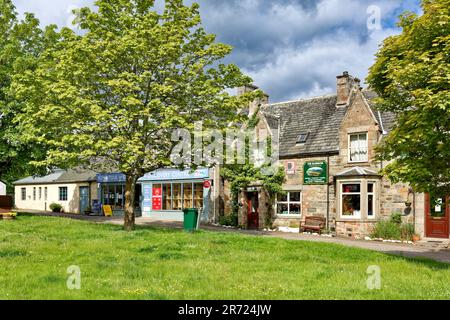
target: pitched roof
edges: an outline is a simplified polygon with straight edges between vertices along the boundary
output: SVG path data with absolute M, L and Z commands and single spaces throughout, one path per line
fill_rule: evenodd
M 331 95 L 314 98 L 281 103 L 270 104 L 262 106 L 261 112 L 272 129 L 280 126 L 280 157 L 287 157 L 320 154 L 334 154 L 339 152 L 339 129 L 348 108 L 342 107 L 336 107 L 337 101 L 337 95 Z M 395 120 L 392 114 L 384 112 L 378 112 L 369 101 L 374 98 L 374 93 L 367 91 L 363 91 L 364 96 L 366 97 L 378 122 L 383 124 L 384 131 L 390 131 Z M 305 143 L 297 143 L 300 134 L 309 134 L 308 139 Z
M 377 176 L 379 175 L 377 172 L 370 170 L 366 168 L 358 167 L 354 167 L 347 169 L 335 175 L 337 177 L 344 177 L 363 176 Z
M 31 176 L 18 180 L 13 183 L 15 185 L 51 184 L 62 183 L 88 182 L 96 181 L 96 173 L 90 170 L 82 169 L 71 169 L 67 170 L 57 169 L 51 173 L 45 176 Z

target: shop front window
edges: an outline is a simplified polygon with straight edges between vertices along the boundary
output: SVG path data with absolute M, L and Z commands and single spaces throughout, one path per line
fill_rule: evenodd
M 301 215 L 301 192 L 288 192 L 284 195 L 279 195 L 277 203 L 277 214 L 280 215 Z
M 172 209 L 176 211 L 182 210 L 182 185 L 180 184 L 173 184 L 172 189 L 173 187 L 173 190 Z
M 193 206 L 193 192 L 192 183 L 185 183 L 183 187 L 183 209 L 188 208 L 192 208 Z
M 166 184 L 164 185 L 163 186 L 163 210 L 169 211 L 172 210 L 172 185 L 170 184 Z
M 197 183 L 195 184 L 194 185 L 194 208 L 203 208 L 204 204 L 203 184 L 204 183 Z
M 361 218 L 361 184 L 357 183 L 352 184 L 342 184 L 342 216 L 346 217 Z
M 198 209 L 203 208 L 204 203 L 203 196 L 204 198 L 203 189 L 203 183 L 170 183 L 166 184 L 153 184 L 153 201 L 155 201 L 155 190 L 162 190 L 162 211 L 180 211 L 187 208 L 196 208 Z M 157 207 L 159 208 L 159 204 Z

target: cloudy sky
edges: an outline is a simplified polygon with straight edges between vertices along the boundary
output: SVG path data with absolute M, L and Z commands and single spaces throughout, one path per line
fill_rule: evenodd
M 198 0 L 201 6 L 203 23 L 208 32 L 217 34 L 218 41 L 233 45 L 235 49 L 226 62 L 235 63 L 255 80 L 255 84 L 268 93 L 272 102 L 277 102 L 334 93 L 336 80 L 336 76 L 344 71 L 348 71 L 354 76 L 365 79 L 379 45 L 385 37 L 399 33 L 396 23 L 398 15 L 407 10 L 420 13 L 419 0 L 225 0 Z M 93 6 L 94 0 L 13 0 L 19 13 L 34 12 L 44 25 L 54 23 L 60 26 L 70 26 L 72 9 L 87 6 Z

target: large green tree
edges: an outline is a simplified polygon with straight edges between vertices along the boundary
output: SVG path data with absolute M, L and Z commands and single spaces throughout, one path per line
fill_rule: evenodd
M 403 30 L 401 34 L 387 38 L 377 55 L 376 63 L 371 67 L 368 79 L 369 85 L 381 96 L 378 102 L 381 109 L 396 113 L 396 126 L 379 147 L 379 157 L 389 162 L 384 171 L 393 181 L 409 182 L 416 191 L 438 194 L 450 194 L 450 0 L 422 0 L 423 15 L 419 16 L 411 13 L 402 14 L 399 25 Z
M 236 118 L 240 106 L 247 105 L 256 93 L 236 97 L 228 94 L 227 89 L 249 84 L 252 80 L 241 73 L 238 67 L 221 63 L 222 59 L 232 51 L 230 46 L 215 42 L 215 35 L 207 34 L 202 27 L 198 3 L 186 7 L 181 0 L 166 0 L 164 10 L 158 13 L 152 0 L 97 0 L 96 11 L 86 8 L 76 11 L 76 20 L 83 32 L 77 34 L 68 29 L 61 29 L 62 38 L 56 49 L 47 50 L 41 58 L 36 71 L 19 74 L 15 77 L 15 91 L 17 96 L 27 100 L 27 112 L 19 119 L 26 129 L 26 134 L 29 140 L 47 144 L 46 160 L 38 163 L 43 166 L 57 165 L 63 167 L 85 165 L 96 170 L 116 170 L 126 175 L 125 207 L 125 230 L 132 230 L 135 224 L 134 205 L 136 181 L 145 173 L 171 164 L 169 157 L 175 145 L 171 138 L 174 128 L 193 129 L 195 121 L 203 121 L 203 129 L 221 129 Z
M 42 154 L 43 146 L 29 143 L 23 140 L 20 126 L 15 121 L 16 116 L 22 112 L 24 107 L 23 100 L 17 99 L 11 92 L 12 79 L 14 74 L 26 70 L 34 70 L 37 59 L 43 51 L 57 40 L 57 34 L 53 27 L 49 27 L 44 31 L 39 28 L 39 21 L 31 14 L 26 14 L 23 20 L 19 22 L 14 6 L 10 0 L 0 0 L 0 179 L 9 182 L 26 174 L 30 168 L 30 160 L 39 158 Z

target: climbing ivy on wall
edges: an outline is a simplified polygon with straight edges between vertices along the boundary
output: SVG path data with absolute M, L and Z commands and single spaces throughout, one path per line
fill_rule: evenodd
M 280 166 L 274 173 L 273 175 L 265 175 L 263 170 L 269 166 L 257 167 L 249 162 L 250 156 L 249 141 L 246 141 L 246 164 L 238 164 L 226 165 L 221 168 L 221 175 L 230 185 L 232 200 L 232 209 L 231 218 L 227 222 L 237 227 L 237 219 L 239 211 L 239 195 L 242 190 L 257 182 L 263 187 L 263 189 L 267 196 L 269 202 L 268 213 L 265 218 L 265 226 L 270 228 L 272 227 L 274 214 L 273 209 L 273 205 L 276 200 L 277 195 L 284 193 L 282 186 L 286 178 L 284 168 Z M 250 117 L 245 127 L 249 129 L 255 129 L 259 122 L 259 110 L 251 117 Z M 271 142 L 269 138 L 269 147 L 268 154 L 271 155 Z

